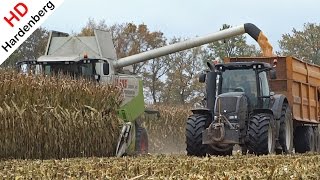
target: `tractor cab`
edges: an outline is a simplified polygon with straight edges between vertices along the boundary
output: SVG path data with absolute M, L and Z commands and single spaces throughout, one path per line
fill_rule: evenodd
M 249 105 L 249 109 L 256 109 L 269 108 L 270 98 L 270 91 L 268 82 L 268 78 L 267 74 L 272 68 L 270 64 L 258 62 L 233 62 L 235 63 L 221 64 L 217 64 L 215 67 L 217 75 L 217 83 L 216 90 L 218 97 L 230 97 L 236 94 L 240 94 L 237 92 L 242 92 L 247 99 Z M 275 74 L 273 72 L 269 74 Z

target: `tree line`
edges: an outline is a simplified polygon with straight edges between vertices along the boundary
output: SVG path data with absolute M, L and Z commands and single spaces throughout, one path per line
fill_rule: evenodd
M 244 56 L 251 57 L 261 55 L 260 49 L 257 49 L 255 45 L 248 45 L 245 35 L 240 35 L 235 37 L 215 42 L 210 44 L 179 52 L 138 64 L 134 64 L 132 68 L 134 73 L 142 76 L 144 81 L 144 88 L 147 101 L 154 104 L 159 103 L 182 104 L 188 103 L 193 104 L 200 101 L 204 92 L 204 87 L 198 81 L 199 74 L 206 68 L 204 65 L 206 61 L 218 60 L 223 61 L 223 57 L 229 57 Z M 181 41 L 186 40 L 184 37 L 176 37 L 169 39 L 160 31 L 151 31 L 146 24 L 139 24 L 129 23 L 109 25 L 103 20 L 97 22 L 93 19 L 89 19 L 85 26 L 77 33 L 73 35 L 86 36 L 93 35 L 93 29 L 99 29 L 111 32 L 118 59 Z M 307 23 L 303 25 L 303 30 L 299 31 L 294 28 L 290 33 L 283 34 L 279 42 L 280 51 L 276 52 L 279 56 L 284 56 L 288 55 L 297 57 L 307 62 L 320 65 L 320 24 L 311 23 Z M 13 66 L 17 61 L 31 59 L 35 59 L 44 54 L 49 33 L 47 29 L 43 28 L 39 28 L 1 65 L 2 67 Z M 223 24 L 220 30 L 230 28 L 230 25 Z

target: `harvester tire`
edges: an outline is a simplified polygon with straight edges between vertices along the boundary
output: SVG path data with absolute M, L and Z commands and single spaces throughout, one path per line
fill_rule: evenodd
M 275 145 L 275 123 L 272 115 L 267 113 L 260 113 L 251 117 L 249 122 L 248 124 L 247 143 L 247 147 L 249 151 L 249 153 L 254 153 L 252 154 L 260 155 L 274 153 Z
M 291 110 L 288 104 L 284 104 L 282 108 L 282 110 L 280 119 L 279 142 L 282 148 L 282 152 L 288 154 L 292 153 L 293 149 L 293 123 Z
M 206 151 L 208 147 L 207 145 L 203 144 L 202 143 L 202 133 L 205 129 L 208 116 L 200 114 L 194 114 L 190 116 L 189 116 L 187 121 L 186 128 L 186 142 L 187 148 L 186 146 L 187 155 L 190 156 L 199 156 L 201 157 L 206 155 Z
M 148 152 L 148 136 L 147 132 L 145 128 L 140 126 L 137 126 L 136 131 L 136 140 L 135 149 L 136 153 L 140 155 L 147 154 Z
M 310 126 L 299 126 L 297 127 L 296 127 L 294 139 L 295 151 L 297 153 L 314 152 L 315 150 L 315 138 L 313 130 L 314 129 Z

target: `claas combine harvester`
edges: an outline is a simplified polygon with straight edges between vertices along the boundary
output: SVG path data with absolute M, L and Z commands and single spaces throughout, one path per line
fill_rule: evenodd
M 277 95 L 269 91 L 267 73 L 274 74 L 274 69 L 270 64 L 264 63 L 257 57 L 248 61 L 257 60 L 258 62 L 248 62 L 213 65 L 209 63 L 210 71 L 201 78 L 207 83 L 206 108 L 193 110 L 194 115 L 190 116 L 187 123 L 187 154 L 196 155 L 229 153 L 234 144 L 239 144 L 244 147 L 248 147 L 252 152 L 261 153 L 272 152 L 275 142 L 279 142 L 287 152 L 291 149 L 292 128 L 291 109 L 295 98 L 287 98 L 283 95 Z M 114 84 L 122 87 L 124 99 L 118 111 L 118 115 L 124 122 L 116 149 L 116 156 L 148 153 L 148 137 L 146 129 L 138 121 L 145 111 L 142 80 L 139 76 L 132 74 L 131 69 L 132 64 L 138 63 L 216 41 L 247 33 L 257 41 L 261 47 L 265 56 L 272 56 L 272 49 L 263 33 L 254 25 L 248 23 L 211 34 L 180 42 L 131 56 L 119 59 L 117 58 L 111 35 L 108 31 L 94 30 L 94 36 L 78 37 L 70 36 L 66 33 L 51 31 L 45 54 L 36 60 L 29 60 L 18 62 L 17 66 L 21 72 L 28 73 L 32 68 L 34 73 L 50 75 L 60 72 L 75 76 L 83 76 L 103 84 Z M 249 76 L 249 86 L 256 90 L 256 94 L 247 95 L 246 90 L 236 85 L 231 87 L 231 82 L 240 83 L 239 77 L 243 74 Z M 252 132 L 257 133 L 252 137 L 257 140 L 248 144 L 247 138 Z M 317 117 L 308 127 L 314 128 L 318 120 Z M 313 102 L 312 107 L 316 104 L 318 109 L 318 103 Z M 308 123 L 301 123 L 301 126 Z M 305 102 L 302 97 L 301 102 Z M 249 130 L 254 126 L 255 129 Z

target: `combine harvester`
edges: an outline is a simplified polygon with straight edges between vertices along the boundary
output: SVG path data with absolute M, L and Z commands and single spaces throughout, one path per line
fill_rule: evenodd
M 83 76 L 99 82 L 103 84 L 117 84 L 123 88 L 124 100 L 118 112 L 119 117 L 124 121 L 124 123 L 116 150 L 116 156 L 120 156 L 134 154 L 143 154 L 148 152 L 148 136 L 146 130 L 139 122 L 139 118 L 145 112 L 144 103 L 142 79 L 138 76 L 131 73 L 131 65 L 159 57 L 205 44 L 247 33 L 256 40 L 257 40 L 263 51 L 264 56 L 272 56 L 272 48 L 263 34 L 254 24 L 245 24 L 239 26 L 224 30 L 208 35 L 181 42 L 117 60 L 117 58 L 110 33 L 98 30 L 94 30 L 94 36 L 82 37 L 74 37 L 64 33 L 52 31 L 50 35 L 45 55 L 35 60 L 22 61 L 17 64 L 20 70 L 27 73 L 31 68 L 37 73 L 43 73 L 48 75 L 60 72 L 75 76 Z M 196 150 L 208 145 L 202 145 L 202 139 L 196 139 L 190 136 L 187 136 L 188 149 L 193 148 L 188 154 L 193 155 L 198 155 L 202 153 L 207 153 L 200 150 Z M 206 121 L 210 124 L 214 118 L 212 104 L 209 100 L 213 100 L 216 98 L 208 99 L 207 97 L 209 108 L 201 111 L 197 110 L 193 112 L 202 112 L 208 115 L 211 114 Z M 208 95 L 215 95 L 214 91 L 208 92 Z M 187 131 L 193 132 L 196 130 L 188 128 Z M 190 141 L 200 143 L 200 145 L 194 143 L 190 145 Z M 207 123 L 202 129 L 208 128 Z M 194 122 L 197 124 L 198 120 Z

